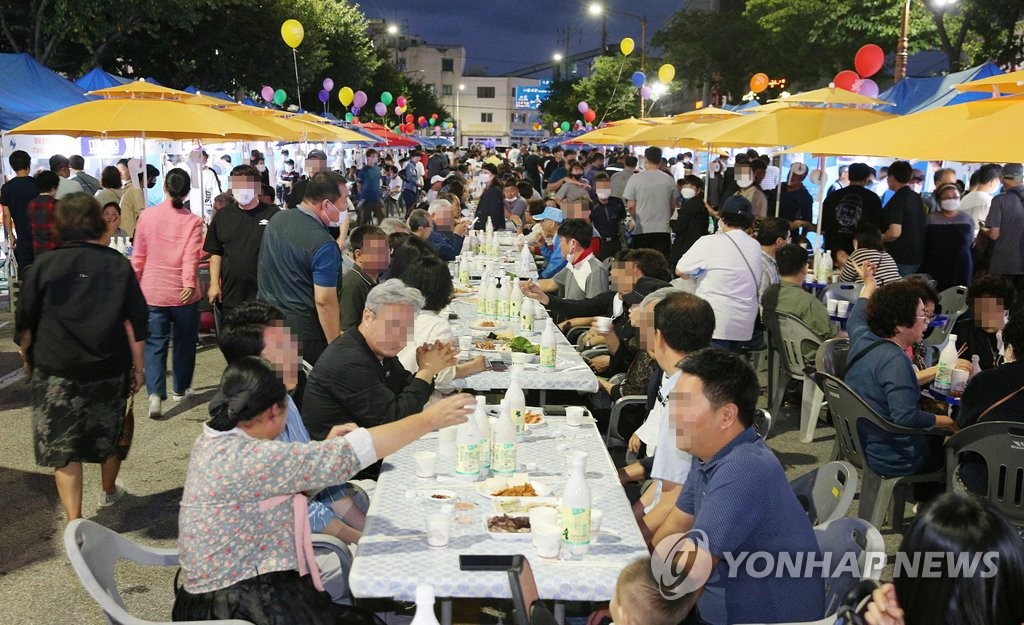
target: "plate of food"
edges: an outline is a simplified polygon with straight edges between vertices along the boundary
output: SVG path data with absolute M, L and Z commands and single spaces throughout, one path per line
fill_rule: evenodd
M 497 321 L 487 319 L 479 319 L 469 324 L 471 329 L 483 331 L 495 331 L 503 326 Z
M 536 426 L 543 425 L 545 421 L 542 408 L 537 407 L 527 407 L 524 416 L 524 421 L 527 426 Z
M 478 351 L 485 352 L 508 352 L 509 350 L 507 343 L 499 339 L 480 338 L 480 339 L 473 339 L 473 348 Z
M 457 495 L 454 491 L 448 490 L 433 490 L 425 493 L 425 498 L 436 503 L 454 503 L 457 499 Z
M 463 297 L 476 294 L 478 291 L 477 287 L 473 286 L 465 285 L 454 286 L 453 293 L 453 297 Z
M 555 497 L 530 497 L 528 498 L 519 498 L 493 499 L 494 512 L 500 514 L 516 516 L 524 515 L 528 515 L 530 510 L 537 507 L 550 507 L 557 508 L 559 505 L 559 499 Z
M 546 497 L 552 490 L 550 486 L 536 481 L 532 482 L 525 477 L 514 477 L 510 478 L 493 477 L 477 485 L 477 492 L 485 497 L 493 499 L 500 498 Z
M 510 516 L 506 514 L 498 516 L 492 516 L 485 519 L 485 527 L 487 532 L 490 537 L 503 540 L 525 539 L 529 539 L 531 535 L 530 521 L 528 516 Z

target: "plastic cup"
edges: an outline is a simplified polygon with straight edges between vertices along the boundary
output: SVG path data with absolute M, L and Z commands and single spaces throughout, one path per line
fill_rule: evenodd
M 416 476 L 424 478 L 429 478 L 435 476 L 435 468 L 437 457 L 437 453 L 430 451 L 419 451 L 414 454 Z
M 968 371 L 961 369 L 953 369 L 951 373 L 952 374 L 951 383 L 951 395 L 961 395 L 964 391 L 969 379 L 970 374 Z
M 584 417 L 585 411 L 584 407 L 574 406 L 568 406 L 566 410 L 567 425 L 577 427 L 581 425 Z
M 837 306 L 837 315 L 841 318 L 847 318 L 849 314 L 850 303 L 846 301 L 838 301 Z
M 603 515 L 602 510 L 591 509 L 590 514 L 590 542 L 592 543 L 596 542 L 599 534 Z
M 452 514 L 448 512 L 439 512 L 427 515 L 426 521 L 427 525 L 427 542 L 430 547 L 444 547 L 448 545 L 450 537 Z
M 838 308 L 839 300 L 833 299 L 829 299 L 826 304 L 829 317 L 830 316 L 836 316 Z
M 608 333 L 612 331 L 612 317 L 595 317 L 595 327 L 598 332 L 602 334 Z
M 553 507 L 545 506 L 538 506 L 530 509 L 528 514 L 531 528 L 540 527 L 547 525 L 558 525 L 558 510 Z
M 457 426 L 452 426 L 438 430 L 438 446 L 439 454 L 445 456 L 454 456 L 456 451 Z
M 469 352 L 473 347 L 472 336 L 459 336 L 459 349 L 463 352 Z
M 534 527 L 531 526 L 532 540 L 533 544 L 541 558 L 558 558 L 560 554 L 561 544 L 561 529 L 558 525 L 550 524 Z

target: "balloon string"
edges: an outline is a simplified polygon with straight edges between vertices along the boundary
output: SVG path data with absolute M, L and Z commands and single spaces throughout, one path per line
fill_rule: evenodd
M 613 91 L 605 108 L 604 114 L 603 114 L 601 119 L 598 123 L 598 127 L 603 123 L 608 114 L 609 108 L 614 99 L 621 76 L 624 68 L 626 57 L 623 55 L 620 65 L 618 75 L 614 84 Z
M 301 92 L 299 84 L 299 77 L 297 63 L 297 49 L 292 47 L 293 51 L 293 59 L 295 74 L 297 90 L 297 97 L 298 107 L 300 111 L 302 110 L 301 97 Z

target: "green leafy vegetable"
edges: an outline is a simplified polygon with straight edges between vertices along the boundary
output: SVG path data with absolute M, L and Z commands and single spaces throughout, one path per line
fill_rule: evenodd
M 533 343 L 528 339 L 524 337 L 516 337 L 510 341 L 509 346 L 512 352 L 535 354 L 539 353 L 539 345 Z

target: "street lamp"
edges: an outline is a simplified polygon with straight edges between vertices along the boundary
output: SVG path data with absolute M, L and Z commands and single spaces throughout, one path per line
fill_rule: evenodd
M 640 70 L 645 72 L 646 56 L 646 43 L 647 21 L 646 15 L 636 14 L 607 8 L 599 2 L 592 2 L 588 8 L 589 14 L 593 16 L 603 16 L 606 25 L 608 12 L 638 19 L 641 21 L 641 63 Z M 640 118 L 644 117 L 644 98 L 640 96 Z M 606 28 L 605 26 L 602 38 L 604 47 L 606 36 Z
M 398 35 L 400 31 L 399 27 L 395 24 L 391 24 L 386 27 L 386 32 L 393 37 L 395 60 L 394 62 L 397 69 L 399 59 L 398 40 Z
M 908 33 L 911 5 L 911 0 L 905 0 L 902 12 L 900 31 L 895 60 L 894 81 L 899 82 L 906 76 L 908 53 Z M 938 10 L 943 11 L 951 7 L 956 4 L 957 0 L 930 0 L 930 4 Z
M 462 146 L 460 138 L 461 132 L 461 94 L 465 89 L 465 84 L 460 83 L 456 92 L 456 126 L 455 131 L 456 147 Z
M 561 65 L 564 58 L 563 54 L 559 52 L 555 52 L 552 57 L 552 59 L 556 65 L 554 69 L 554 76 L 555 80 L 559 80 L 561 77 Z

